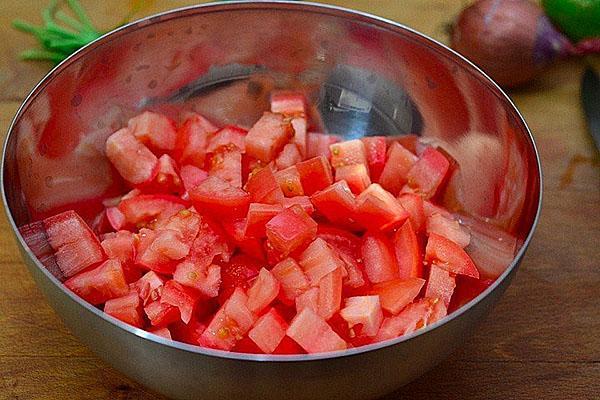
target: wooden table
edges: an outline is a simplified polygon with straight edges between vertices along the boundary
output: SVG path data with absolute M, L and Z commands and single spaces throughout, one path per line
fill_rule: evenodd
M 600 175 L 598 154 L 586 130 L 579 104 L 578 85 L 584 62 L 577 60 L 564 63 L 550 70 L 529 87 L 510 93 L 530 125 L 541 153 L 545 182 L 544 209 L 538 230 L 518 275 L 500 303 L 465 346 L 436 368 L 385 399 L 568 399 L 596 399 L 600 397 L 600 228 Z M 22 263 L 3 213 L 0 219 L 0 264 L 2 271 L 0 282 L 0 399 L 157 399 L 161 398 L 128 379 L 98 359 L 65 329 L 59 318 L 47 304 Z M 32 44 L 31 39 L 9 28 L 9 22 L 16 17 L 39 22 L 39 11 L 48 0 L 5 1 L 0 6 L 0 132 L 5 132 L 22 99 L 50 67 L 42 63 L 24 63 L 17 61 L 17 53 Z M 329 2 L 378 14 L 404 23 L 446 42 L 445 25 L 466 2 L 461 0 L 349 0 Z M 82 2 L 98 26 L 108 28 L 116 24 L 132 2 L 113 0 L 100 2 L 88 0 Z M 136 17 L 192 3 L 188 0 L 152 1 Z M 590 60 L 600 67 L 600 60 Z

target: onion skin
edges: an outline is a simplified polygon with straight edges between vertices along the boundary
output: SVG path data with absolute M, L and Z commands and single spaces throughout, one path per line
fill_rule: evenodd
M 480 67 L 503 87 L 514 87 L 530 81 L 534 77 L 545 67 L 557 59 L 565 57 L 575 52 L 569 40 L 555 29 L 540 7 L 528 0 L 480 0 L 463 10 L 452 29 L 451 44 L 453 48 L 464 55 Z

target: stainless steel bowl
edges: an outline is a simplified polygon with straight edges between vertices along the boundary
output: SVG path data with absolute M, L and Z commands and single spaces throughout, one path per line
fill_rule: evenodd
M 220 3 L 180 9 L 140 20 L 110 33 L 79 51 L 49 73 L 32 91 L 15 116 L 5 143 L 2 166 L 2 195 L 10 223 L 31 274 L 67 327 L 98 355 L 119 370 L 157 392 L 179 399 L 282 399 L 363 399 L 384 395 L 424 373 L 458 347 L 496 303 L 512 279 L 534 231 L 541 205 L 541 169 L 535 145 L 527 126 L 509 98 L 485 74 L 455 52 L 417 32 L 393 22 L 354 11 L 316 4 L 280 1 Z M 267 93 L 274 87 L 291 87 L 304 90 L 323 113 L 323 129 L 351 135 L 416 133 L 443 146 L 461 167 L 450 183 L 447 199 L 457 209 L 494 220 L 519 237 L 519 250 L 513 262 L 494 284 L 463 308 L 432 326 L 396 340 L 329 354 L 286 356 L 268 356 L 227 353 L 165 340 L 111 318 L 66 290 L 44 267 L 27 246 L 16 228 L 61 207 L 96 204 L 113 189 L 111 169 L 102 151 L 105 138 L 141 108 L 150 107 L 169 113 L 181 110 L 198 110 L 220 123 L 251 124 L 266 103 Z

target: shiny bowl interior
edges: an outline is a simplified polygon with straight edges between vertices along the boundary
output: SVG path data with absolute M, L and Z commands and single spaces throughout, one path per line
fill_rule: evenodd
M 160 391 L 176 397 L 187 398 L 183 391 L 148 382 L 143 372 L 109 350 L 92 328 L 114 333 L 117 342 L 129 343 L 136 358 L 160 356 L 165 358 L 203 356 L 235 361 L 321 361 L 393 348 L 401 352 L 415 338 L 436 332 L 449 338 L 474 325 L 502 293 L 521 258 L 535 228 L 541 204 L 541 171 L 535 144 L 522 117 L 502 90 L 471 63 L 442 45 L 410 29 L 390 21 L 357 12 L 316 4 L 280 1 L 217 3 L 172 11 L 129 24 L 88 45 L 54 69 L 33 89 L 13 120 L 5 143 L 2 166 L 2 188 L 5 206 L 16 237 L 33 276 L 70 329 L 100 355 L 131 376 Z M 514 234 L 520 240 L 516 259 L 494 284 L 465 307 L 436 324 L 407 337 L 351 350 L 322 355 L 260 356 L 221 352 L 168 341 L 114 320 L 65 290 L 28 248 L 16 228 L 65 208 L 92 209 L 120 189 L 102 149 L 106 137 L 143 109 L 157 110 L 177 117 L 183 111 L 197 111 L 220 124 L 231 123 L 249 127 L 267 107 L 269 92 L 274 88 L 291 88 L 304 91 L 322 118 L 320 129 L 348 136 L 415 134 L 444 148 L 460 167 L 452 177 L 445 201 L 455 210 L 488 219 Z M 343 398 L 380 394 L 417 376 L 444 357 L 413 355 L 422 358 L 411 371 L 405 359 L 405 371 L 388 383 L 374 384 Z M 290 388 L 289 398 L 310 398 L 310 391 L 300 395 Z M 219 386 L 207 396 L 228 391 Z M 448 354 L 455 346 L 448 345 L 440 353 Z M 260 379 L 262 372 L 256 372 L 253 378 Z

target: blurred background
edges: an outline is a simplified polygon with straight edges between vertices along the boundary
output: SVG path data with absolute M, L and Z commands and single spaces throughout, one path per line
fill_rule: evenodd
M 561 399 L 570 398 L 593 399 L 600 393 L 600 317 L 596 300 L 600 287 L 600 270 L 598 266 L 598 244 L 600 240 L 600 157 L 588 129 L 581 104 L 580 87 L 583 71 L 590 65 L 600 70 L 600 56 L 580 54 L 593 51 L 598 42 L 567 50 L 578 55 L 550 63 L 530 80 L 507 91 L 530 126 L 540 151 L 544 172 L 544 207 L 539 228 L 517 277 L 498 307 L 464 347 L 438 367 L 413 383 L 391 395 L 386 399 L 497 399 L 528 398 Z M 0 399 L 104 398 L 119 399 L 155 399 L 159 398 L 104 364 L 71 336 L 44 300 L 23 265 L 3 214 L 0 218 L 0 263 L 4 271 L 0 283 Z M 48 6 L 48 0 L 1 0 L 0 8 L 0 131 L 3 136 L 22 100 L 54 64 L 44 61 L 23 61 L 19 57 L 22 51 L 36 46 L 35 38 L 13 29 L 11 22 L 17 18 L 38 25 L 42 23 L 41 10 Z M 461 29 L 476 37 L 477 24 L 467 20 L 451 28 L 461 11 L 474 2 L 465 0 L 339 0 L 322 2 L 372 13 L 407 25 L 449 45 L 451 33 Z M 174 8 L 200 3 L 187 0 L 80 0 L 98 31 L 107 31 L 126 21 Z M 590 14 L 567 8 L 578 1 L 549 1 L 551 9 L 570 16 L 563 29 L 570 32 L 570 44 L 551 34 L 547 45 L 569 47 L 585 39 L 577 29 L 587 25 Z M 514 48 L 520 49 L 540 45 L 532 35 L 539 33 L 516 14 L 508 12 L 499 31 L 515 29 L 511 22 L 520 26 Z M 459 42 L 465 52 L 474 45 L 463 33 Z M 600 0 L 586 0 L 579 3 L 594 4 L 598 13 Z M 511 52 L 504 46 L 500 46 L 502 57 Z M 491 1 L 497 6 L 503 1 Z

